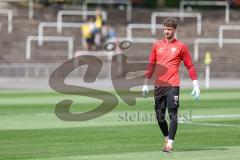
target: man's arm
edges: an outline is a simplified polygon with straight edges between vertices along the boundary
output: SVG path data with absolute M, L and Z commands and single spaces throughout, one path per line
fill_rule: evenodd
M 151 52 L 149 58 L 149 62 L 146 69 L 145 73 L 145 77 L 146 77 L 144 81 L 144 83 L 142 89 L 143 96 L 146 98 L 148 93 L 149 93 L 149 83 L 151 78 L 154 71 L 156 60 L 155 44 L 153 44 L 152 47 Z
M 156 62 L 156 55 L 155 42 L 152 46 L 151 51 L 149 58 L 149 62 L 146 69 L 145 76 L 146 78 L 151 79 L 152 75 L 153 74 Z
M 191 94 L 194 96 L 195 100 L 199 100 L 200 96 L 200 91 L 198 82 L 197 78 L 197 74 L 193 64 L 192 61 L 192 60 L 189 50 L 185 44 L 183 47 L 182 53 L 182 57 L 184 64 L 186 67 L 188 71 L 189 75 L 192 80 L 193 84 L 193 89 Z

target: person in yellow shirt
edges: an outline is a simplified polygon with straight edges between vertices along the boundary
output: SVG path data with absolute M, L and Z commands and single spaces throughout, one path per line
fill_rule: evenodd
M 97 9 L 99 10 L 96 10 L 96 18 L 95 22 L 96 28 L 100 30 L 102 28 L 102 24 L 103 22 L 102 21 L 101 10 Z
M 102 22 L 101 10 L 97 9 L 96 12 L 95 23 L 95 27 L 93 32 L 94 40 L 96 47 L 101 45 L 101 36 L 103 21 Z
M 96 15 L 95 19 L 93 18 L 88 19 L 88 21 L 84 23 L 81 27 L 82 37 L 83 41 L 82 41 L 84 49 L 87 50 L 95 50 L 96 48 L 96 44 L 99 45 L 100 45 L 100 33 L 102 26 L 103 22 L 102 21 L 101 12 L 100 10 L 96 10 Z
M 92 33 L 91 28 L 91 24 L 90 26 L 91 21 L 88 21 L 81 26 L 82 37 L 82 41 L 84 50 L 91 50 L 92 46 L 93 45 L 94 45 Z

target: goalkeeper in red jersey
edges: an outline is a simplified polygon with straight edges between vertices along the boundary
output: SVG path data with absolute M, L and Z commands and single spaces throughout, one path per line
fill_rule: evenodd
M 156 73 L 155 76 L 154 92 L 155 108 L 158 124 L 165 138 L 164 146 L 162 151 L 167 152 L 171 152 L 173 147 L 174 138 L 177 130 L 178 120 L 178 116 L 180 80 L 178 75 L 179 67 L 182 60 L 188 71 L 189 75 L 192 80 L 193 84 L 193 89 L 192 94 L 197 101 L 200 95 L 199 84 L 198 86 L 197 76 L 188 48 L 185 44 L 177 40 L 174 36 L 177 28 L 177 19 L 170 17 L 163 20 L 164 39 L 157 41 L 153 44 L 151 52 L 149 58 L 149 62 L 146 73 L 146 78 L 142 90 L 144 97 L 146 97 L 149 92 L 149 83 L 154 71 Z M 168 127 L 168 125 L 165 118 L 166 108 L 168 111 L 170 122 Z

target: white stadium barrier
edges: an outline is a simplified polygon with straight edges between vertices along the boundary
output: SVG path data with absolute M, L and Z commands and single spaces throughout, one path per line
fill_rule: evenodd
M 70 59 L 74 57 L 73 51 L 74 47 L 74 38 L 72 37 L 67 37 L 51 36 L 45 36 L 44 38 L 43 36 L 43 41 L 61 42 L 68 42 L 68 59 Z M 30 36 L 27 38 L 26 47 L 26 59 L 29 60 L 31 59 L 31 41 L 36 41 L 38 40 L 38 36 Z
M 62 31 L 63 16 L 69 15 L 68 16 L 72 15 L 76 16 L 79 15 L 83 15 L 81 16 L 87 15 L 85 16 L 90 15 L 94 16 L 96 15 L 96 11 L 82 11 L 66 10 L 62 10 L 58 12 L 57 15 L 57 25 L 58 23 L 57 29 L 58 33 L 61 33 Z M 101 11 L 102 16 L 104 21 L 108 20 L 107 19 L 107 12 L 105 11 Z
M 157 23 L 156 21 L 157 17 L 170 17 L 168 16 L 177 17 L 196 17 L 197 21 L 197 34 L 200 35 L 201 35 L 202 29 L 202 17 L 201 13 L 190 13 L 186 12 L 182 13 L 178 12 L 153 12 L 151 16 L 151 26 L 152 24 L 151 28 L 152 34 L 155 35 L 156 33 L 156 27 Z
M 240 25 L 220 25 L 219 30 L 219 48 L 222 48 L 223 46 L 223 31 L 226 30 L 240 30 Z
M 13 28 L 12 30 L 13 26 L 13 15 L 12 10 L 6 9 L 0 9 L 0 14 L 6 14 L 8 17 L 8 33 L 12 33 L 12 32 Z
M 85 2 L 82 7 L 82 9 L 85 13 L 88 9 L 88 4 L 119 4 L 126 5 L 127 7 L 127 11 L 126 9 L 127 15 L 126 13 L 127 17 L 126 17 L 128 22 L 130 22 L 132 19 L 132 5 L 130 0 L 116 0 L 118 1 L 114 0 L 89 0 L 85 1 Z M 83 18 L 86 19 L 86 16 Z
M 56 22 L 41 22 L 38 27 L 38 45 L 40 46 L 44 45 L 43 44 L 44 28 L 47 27 L 52 27 L 57 28 L 58 23 Z M 62 23 L 62 29 L 63 27 L 66 28 L 79 28 L 81 27 L 83 23 Z
M 34 12 L 33 9 L 33 5 L 34 1 L 33 3 L 34 0 L 0 0 L 3 2 L 24 2 L 28 1 L 28 6 L 29 4 L 28 8 L 29 7 L 28 13 L 28 17 L 29 19 L 33 19 Z
M 133 29 L 151 29 L 151 24 L 128 24 L 127 27 L 127 37 L 128 39 L 132 39 L 133 38 L 132 33 Z M 159 24 L 161 25 L 157 25 L 156 28 L 158 29 L 162 29 L 163 27 L 163 25 Z
M 199 44 L 209 44 L 214 43 L 212 44 L 217 44 L 219 43 L 219 39 L 217 38 L 197 38 L 196 40 L 195 38 L 194 45 L 194 61 L 198 61 L 199 57 Z M 240 43 L 240 39 L 223 39 L 223 41 L 221 42 L 228 44 L 238 44 Z
M 180 2 L 180 12 L 183 13 L 184 13 L 184 6 L 189 5 L 187 6 L 192 5 L 193 7 L 193 5 L 197 6 L 195 5 L 202 6 L 225 6 L 225 22 L 228 24 L 229 23 L 230 11 L 229 3 L 226 1 L 188 1 L 184 0 Z M 183 20 L 183 17 L 181 17 L 181 20 Z

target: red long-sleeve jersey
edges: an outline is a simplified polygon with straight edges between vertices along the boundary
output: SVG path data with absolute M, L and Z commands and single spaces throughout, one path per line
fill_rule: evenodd
M 196 80 L 197 79 L 197 75 L 190 55 L 188 47 L 183 43 L 175 39 L 171 42 L 166 41 L 166 39 L 163 39 L 158 41 L 153 44 L 149 59 L 149 63 L 147 67 L 146 76 L 149 80 L 152 76 L 154 71 L 156 72 L 155 76 L 155 85 L 174 86 L 179 86 L 180 84 L 180 79 L 178 74 L 181 61 L 183 61 L 187 69 L 192 80 Z

